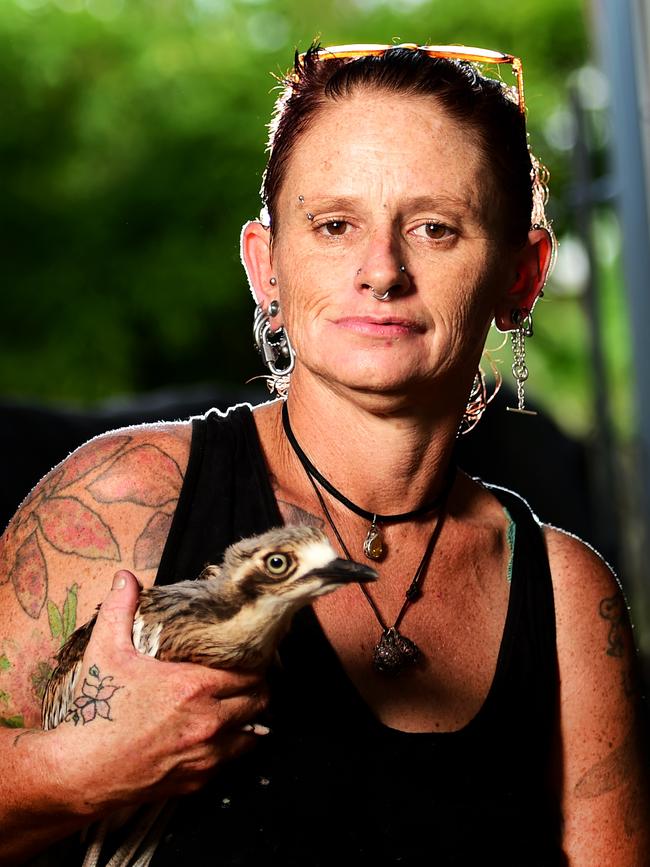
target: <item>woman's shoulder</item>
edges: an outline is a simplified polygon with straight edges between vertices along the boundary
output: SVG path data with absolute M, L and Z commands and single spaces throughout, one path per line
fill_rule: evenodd
M 102 434 L 82 445 L 44 477 L 23 502 L 0 539 L 0 659 L 7 656 L 6 672 L 14 672 L 19 679 L 6 686 L 0 681 L 0 691 L 13 696 L 14 715 L 25 714 L 33 719 L 36 712 L 36 694 L 20 692 L 35 672 L 29 666 L 36 665 L 45 672 L 48 658 L 75 627 L 89 619 L 108 591 L 115 571 L 122 569 L 133 571 L 144 585 L 152 585 L 183 483 L 191 445 L 191 423 L 163 423 L 122 428 Z
M 161 422 L 150 424 L 135 425 L 111 430 L 96 436 L 81 445 L 49 472 L 36 486 L 21 505 L 19 515 L 36 500 L 85 493 L 98 504 L 127 503 L 141 504 L 159 502 L 167 495 L 177 491 L 188 463 L 192 434 L 191 422 Z
M 591 576 L 591 584 L 600 584 L 603 590 L 619 586 L 616 578 L 611 568 L 595 548 L 574 534 L 550 524 L 543 524 L 543 530 L 550 563 L 557 581 L 569 589 L 573 586 L 579 589 L 583 586 L 585 577 Z
M 575 649 L 579 645 L 583 645 L 585 652 L 604 652 L 606 656 L 615 656 L 618 652 L 618 645 L 629 628 L 628 607 L 618 578 L 602 556 L 590 545 L 573 534 L 553 526 L 545 525 L 543 529 L 553 583 L 558 631 L 558 644 L 560 651 L 565 645 Z

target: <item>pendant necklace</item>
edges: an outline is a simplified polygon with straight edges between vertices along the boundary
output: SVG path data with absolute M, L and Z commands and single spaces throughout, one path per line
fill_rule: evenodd
M 401 634 L 399 628 L 408 609 L 422 594 L 422 585 L 430 559 L 440 535 L 446 514 L 446 503 L 455 478 L 455 466 L 452 465 L 436 502 L 439 507 L 439 515 L 420 562 L 406 591 L 404 600 L 393 625 L 388 626 L 367 588 L 362 584 L 357 584 L 368 602 L 382 630 L 382 634 L 373 651 L 373 665 L 378 672 L 389 675 L 396 675 L 406 667 L 417 663 L 422 654 L 418 646 L 412 640 Z M 283 424 L 289 442 L 302 464 L 328 522 L 348 560 L 353 559 L 340 534 L 316 482 L 322 483 L 323 478 L 306 458 L 295 438 L 289 422 L 288 412 L 285 403 L 282 409 Z M 347 505 L 349 501 L 333 488 L 335 498 Z M 362 511 L 356 507 L 351 510 L 358 514 Z M 324 487 L 331 493 L 329 481 Z M 429 511 L 434 507 L 428 506 L 426 510 Z M 363 517 L 372 513 L 364 512 Z M 385 516 L 393 520 L 395 516 Z M 301 455 L 305 457 L 303 462 Z
M 363 552 L 367 558 L 378 562 L 386 555 L 386 547 L 381 529 L 381 524 L 388 523 L 399 523 L 417 519 L 439 508 L 450 480 L 446 480 L 442 490 L 434 499 L 411 511 L 390 515 L 386 515 L 370 512 L 360 507 L 347 498 L 324 477 L 311 462 L 297 441 L 290 424 L 286 401 L 282 407 L 282 421 L 285 434 L 293 450 L 309 477 L 315 480 L 332 496 L 353 512 L 369 521 L 370 525 L 363 543 Z

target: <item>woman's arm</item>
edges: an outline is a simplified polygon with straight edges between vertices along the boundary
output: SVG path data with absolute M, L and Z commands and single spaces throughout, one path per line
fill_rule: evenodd
M 108 592 L 117 569 L 135 571 L 145 584 L 152 584 L 182 480 L 189 449 L 189 434 L 182 426 L 131 429 L 91 441 L 46 477 L 24 503 L 0 540 L 0 743 L 3 771 L 0 777 L 0 864 L 14 864 L 116 807 L 196 789 L 218 762 L 250 746 L 252 736 L 240 733 L 241 724 L 260 711 L 261 699 L 251 695 L 261 691 L 255 678 L 187 664 L 164 663 L 136 653 L 131 642 L 131 628 L 138 595 L 137 583 L 130 573 L 119 573 L 125 584 Z M 92 669 L 117 688 L 92 721 L 67 721 L 51 732 L 38 731 L 42 690 L 52 666 L 53 655 L 73 629 L 88 619 L 106 596 L 83 661 L 86 673 Z
M 560 760 L 561 798 L 564 827 L 563 846 L 571 867 L 591 867 L 605 863 L 610 867 L 641 867 L 650 863 L 650 825 L 649 774 L 646 727 L 638 665 L 626 603 L 614 576 L 599 556 L 585 544 L 567 534 L 549 528 L 546 535 L 554 587 L 560 679 Z

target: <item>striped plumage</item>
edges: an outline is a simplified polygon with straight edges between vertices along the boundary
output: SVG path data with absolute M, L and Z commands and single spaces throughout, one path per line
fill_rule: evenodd
M 270 662 L 294 612 L 317 597 L 350 582 L 375 580 L 376 573 L 369 567 L 338 558 L 322 530 L 307 526 L 288 526 L 230 545 L 220 566 L 208 565 L 197 580 L 142 589 L 133 627 L 133 643 L 138 651 L 167 661 L 186 661 L 222 668 L 262 669 Z M 159 802 L 134 809 L 124 808 L 93 826 L 82 867 L 148 867 L 175 803 Z M 57 656 L 58 663 L 48 683 L 42 705 L 42 728 L 53 729 L 72 711 L 79 692 L 83 658 L 96 617 L 72 634 Z M 117 828 L 125 828 L 122 841 L 114 853 L 105 854 L 107 835 Z
M 164 660 L 193 662 L 219 668 L 235 667 L 254 670 L 264 668 L 270 661 L 295 612 L 315 598 L 349 582 L 374 580 L 376 573 L 368 567 L 338 558 L 322 530 L 307 526 L 290 526 L 271 530 L 259 536 L 243 540 L 229 547 L 220 566 L 208 565 L 197 579 L 142 590 L 133 625 L 133 642 L 138 651 Z M 42 724 L 44 729 L 56 728 L 73 706 L 82 672 L 82 659 L 95 622 L 95 618 L 73 633 L 58 654 L 58 663 L 47 685 L 42 706 Z

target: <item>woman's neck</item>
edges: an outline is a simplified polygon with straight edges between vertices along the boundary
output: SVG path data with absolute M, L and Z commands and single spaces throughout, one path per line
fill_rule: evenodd
M 414 509 L 431 500 L 443 486 L 457 431 L 459 411 L 436 413 L 429 403 L 401 400 L 383 395 L 347 395 L 312 383 L 308 393 L 298 383 L 292 384 L 287 406 L 291 428 L 296 439 L 310 461 L 331 484 L 349 499 L 367 511 L 388 514 Z M 283 432 L 279 405 L 275 405 L 275 435 L 287 465 L 301 476 L 305 473 Z

